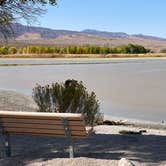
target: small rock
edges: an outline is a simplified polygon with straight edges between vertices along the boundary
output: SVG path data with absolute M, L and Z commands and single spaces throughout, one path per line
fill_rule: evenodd
M 134 164 L 132 162 L 125 158 L 123 158 L 119 160 L 118 166 L 134 166 Z
M 115 121 L 105 120 L 104 122 L 103 120 L 103 125 L 126 125 L 126 123 L 120 120 L 121 121 Z
M 122 130 L 118 132 L 121 134 L 125 134 L 132 135 L 142 135 L 142 133 L 146 133 L 148 131 L 144 130 L 134 131 L 126 130 Z

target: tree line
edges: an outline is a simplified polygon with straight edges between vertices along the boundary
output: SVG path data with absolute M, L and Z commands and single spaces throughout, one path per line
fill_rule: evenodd
M 68 46 L 64 47 L 52 46 L 43 46 L 35 45 L 27 46 L 22 48 L 10 47 L 5 47 L 7 46 L 0 47 L 0 54 L 112 54 L 116 53 L 123 54 L 135 54 L 146 53 L 150 52 L 150 49 L 146 49 L 146 48 L 140 45 L 128 44 L 129 45 L 124 45 L 115 47 L 111 47 L 103 46 L 104 47 L 98 46 L 89 45 L 81 46 Z

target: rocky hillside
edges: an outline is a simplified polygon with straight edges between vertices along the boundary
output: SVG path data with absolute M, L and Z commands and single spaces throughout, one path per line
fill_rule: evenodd
M 112 32 L 100 31 L 88 29 L 81 31 L 59 30 L 55 30 L 47 28 L 38 27 L 30 26 L 26 26 L 19 24 L 13 24 L 14 33 L 15 41 L 11 40 L 10 42 L 13 44 L 18 44 L 16 45 L 24 44 L 22 45 L 31 44 L 37 44 L 52 45 L 56 44 L 57 45 L 83 45 L 87 44 L 94 45 L 101 45 L 116 46 L 130 43 L 142 45 L 155 51 L 159 51 L 166 48 L 166 39 L 153 36 L 149 36 L 140 34 L 134 35 L 130 35 L 126 33 L 120 32 Z

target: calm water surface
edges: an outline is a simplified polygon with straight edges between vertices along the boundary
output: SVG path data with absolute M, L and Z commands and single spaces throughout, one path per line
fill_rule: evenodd
M 63 81 L 67 79 L 72 79 L 82 80 L 89 89 L 95 91 L 101 103 L 101 110 L 107 115 L 118 117 L 130 118 L 150 121 L 161 122 L 161 120 L 166 120 L 166 59 L 115 59 L 79 59 L 75 60 L 71 59 L 66 60 L 62 59 L 57 60 L 49 59 L 42 60 L 36 59 L 22 60 L 18 59 L 14 60 L 4 59 L 0 59 L 0 88 L 3 89 L 14 90 L 23 93 L 31 95 L 32 89 L 36 83 L 44 84 L 51 83 L 54 81 Z

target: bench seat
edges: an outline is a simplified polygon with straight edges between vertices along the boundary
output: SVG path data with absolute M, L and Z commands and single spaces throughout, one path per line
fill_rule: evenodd
M 70 139 L 69 153 L 70 157 L 74 157 L 74 153 L 73 140 L 75 138 L 87 138 L 88 134 L 85 127 L 84 117 L 80 114 L 66 113 L 48 113 L 30 112 L 26 112 L 4 111 L 0 111 L 0 130 L 3 135 L 4 133 L 5 139 L 6 154 L 9 158 L 11 156 L 10 135 L 14 134 L 23 135 L 45 136 L 60 137 L 65 137 L 69 139 Z

